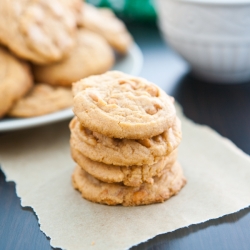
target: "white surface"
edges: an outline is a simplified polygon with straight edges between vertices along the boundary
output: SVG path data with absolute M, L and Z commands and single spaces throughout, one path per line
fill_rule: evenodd
M 225 5 L 221 4 L 204 4 L 204 1 L 199 1 L 192 2 L 188 1 L 168 0 L 157 0 L 159 14 L 159 25 L 163 33 L 166 40 L 185 60 L 189 62 L 194 73 L 201 78 L 207 81 L 225 83 L 238 83 L 250 80 L 250 5 L 234 4 Z
M 73 115 L 71 108 L 66 109 L 51 114 L 30 118 L 7 118 L 0 120 L 0 132 L 2 132 L 21 129 L 28 128 L 55 122 L 71 118 Z M 112 69 L 117 70 L 133 75 L 139 75 L 143 64 L 143 56 L 141 51 L 137 44 L 133 44 L 130 49 L 128 54 L 124 57 L 117 58 L 116 63 Z

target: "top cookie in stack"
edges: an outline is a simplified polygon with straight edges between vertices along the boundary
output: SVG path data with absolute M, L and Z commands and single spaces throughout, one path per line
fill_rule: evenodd
M 74 95 L 74 112 L 82 124 L 89 129 L 109 137 L 132 139 L 146 139 L 160 134 L 173 125 L 176 115 L 175 108 L 173 104 L 173 99 L 155 85 L 141 78 L 133 77 L 117 71 L 113 71 L 102 75 L 86 78 L 74 85 L 73 89 Z
M 92 201 L 112 205 L 121 204 L 126 206 L 147 204 L 164 201 L 177 193 L 186 184 L 180 165 L 176 162 L 177 154 L 177 148 L 181 140 L 181 125 L 179 120 L 176 116 L 175 108 L 173 104 L 173 98 L 169 97 L 165 92 L 145 79 L 133 77 L 117 71 L 111 71 L 104 74 L 86 78 L 73 85 L 74 99 L 74 112 L 76 116 L 71 122 L 70 126 L 71 132 L 71 148 L 72 156 L 78 165 L 73 175 L 73 186 L 82 193 L 83 197 Z

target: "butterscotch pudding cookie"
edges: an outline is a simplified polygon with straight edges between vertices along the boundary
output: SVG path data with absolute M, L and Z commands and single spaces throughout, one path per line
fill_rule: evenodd
M 102 162 L 106 164 L 121 165 L 126 166 L 147 164 L 151 165 L 155 163 L 165 156 L 169 155 L 173 150 L 177 148 L 181 140 L 181 126 L 180 121 L 176 116 L 173 126 L 162 133 L 156 136 L 150 138 L 133 140 L 134 139 L 121 139 L 108 137 L 96 132 L 94 132 L 81 125 L 77 117 L 72 119 L 70 124 L 71 134 L 71 141 L 70 139 L 71 146 L 75 148 L 87 157 L 95 161 Z
M 38 116 L 50 113 L 64 109 L 72 106 L 73 102 L 73 98 L 71 88 L 51 86 L 47 84 L 39 83 L 40 84 L 35 84 L 33 88 L 23 97 L 17 101 L 9 111 L 7 115 L 14 117 L 31 117 Z
M 111 71 L 101 75 L 88 77 L 74 84 L 73 88 L 74 98 L 74 106 L 73 111 L 83 126 L 95 132 L 97 132 L 109 137 L 133 139 L 147 139 L 158 135 L 162 133 L 172 126 L 175 120 L 176 113 L 173 101 L 166 93 L 154 84 L 144 79 L 133 77 L 117 71 Z
M 28 92 L 31 87 L 32 89 L 33 81 L 28 64 L 18 59 L 5 49 L 0 46 L 0 66 L 1 64 L 0 71 L 0 117 L 4 116 L 12 106 L 15 102 Z
M 82 13 L 80 21 L 80 25 L 87 29 L 97 33 L 106 39 L 109 44 L 118 52 L 122 54 L 126 54 L 133 40 L 130 34 L 127 30 L 123 22 L 118 19 L 111 10 L 107 9 L 98 9 L 90 4 L 84 3 L 82 10 Z
M 144 205 L 159 202 L 163 202 L 179 192 L 186 182 L 181 167 L 177 161 L 177 152 L 182 136 L 180 120 L 176 117 L 175 108 L 173 103 L 174 99 L 170 97 L 157 86 L 141 78 L 133 77 L 117 71 L 113 71 L 101 75 L 89 77 L 73 84 L 74 103 L 73 108 L 75 116 L 70 123 L 71 136 L 70 141 L 72 158 L 78 164 L 72 176 L 73 186 L 81 193 L 84 198 L 94 202 L 110 205 L 120 205 L 127 206 Z
M 18 1 L 0 0 L 0 42 L 6 46 L 19 57 L 26 59 L 39 64 L 45 64 L 54 62 L 60 60 L 68 55 L 75 45 L 76 41 L 76 34 L 78 18 L 76 14 L 76 8 L 82 8 L 81 0 L 76 1 L 74 0 L 74 4 L 70 4 L 66 1 L 58 0 L 26 0 Z
M 144 183 L 138 187 L 130 187 L 122 185 L 123 184 L 108 183 L 100 181 L 89 174 L 80 167 L 78 166 L 76 167 L 72 177 L 74 187 L 81 192 L 82 196 L 87 199 L 94 202 L 110 205 L 117 205 L 130 206 L 151 204 L 153 203 L 162 202 L 168 199 L 179 192 L 186 182 L 182 172 L 181 166 L 177 162 L 170 168 L 164 169 L 162 175 L 154 178 L 154 184 Z
M 85 156 L 79 151 L 71 146 L 71 152 L 73 160 L 83 169 L 88 173 L 94 177 L 104 182 L 111 183 L 117 182 L 118 183 L 122 183 L 127 186 L 135 186 L 133 187 L 139 186 L 144 182 L 153 184 L 155 176 L 161 177 L 163 168 L 169 168 L 173 165 L 177 158 L 177 150 L 175 150 L 169 155 L 161 159 L 156 163 L 152 165 L 147 165 L 147 164 L 139 166 L 133 165 L 135 166 L 124 166 L 122 165 L 118 166 L 114 165 L 110 165 L 100 162 L 93 161 Z
M 68 57 L 62 61 L 47 65 L 34 65 L 33 68 L 34 77 L 37 82 L 45 82 L 52 85 L 69 86 L 74 82 L 91 75 L 94 75 L 103 73 L 110 69 L 113 65 L 115 60 L 113 51 L 105 39 L 99 35 L 87 30 L 81 29 L 77 31 L 77 44 L 76 46 Z

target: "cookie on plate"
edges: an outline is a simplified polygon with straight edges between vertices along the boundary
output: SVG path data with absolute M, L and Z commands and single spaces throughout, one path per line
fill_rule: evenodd
M 111 205 L 117 205 L 130 206 L 151 204 L 153 203 L 162 202 L 168 199 L 179 192 L 186 182 L 185 178 L 182 171 L 181 167 L 177 162 L 170 168 L 164 169 L 162 175 L 154 178 L 154 184 L 144 183 L 138 187 L 129 187 L 122 184 L 114 183 L 106 183 L 99 180 L 90 175 L 79 166 L 76 167 L 73 173 L 72 179 L 73 185 L 75 189 L 79 190 L 83 197 L 91 201 L 104 204 Z
M 176 117 L 173 126 L 159 135 L 146 139 L 139 139 L 135 140 L 129 139 L 120 139 L 108 137 L 96 132 L 94 132 L 82 126 L 76 116 L 70 123 L 71 137 L 70 141 L 71 147 L 75 148 L 87 157 L 95 161 L 101 162 L 108 164 L 128 166 L 135 165 L 145 165 L 143 164 L 151 165 L 156 163 L 163 157 L 169 155 L 172 151 L 178 147 L 182 137 L 180 120 Z
M 27 93 L 32 86 L 33 85 L 33 81 L 29 66 L 28 64 L 18 59 L 5 49 L 0 46 L 0 66 L 1 64 L 0 71 L 0 117 L 3 117 L 17 100 Z
M 127 186 L 135 186 L 133 187 L 139 186 L 144 182 L 153 184 L 155 179 L 151 178 L 156 176 L 160 177 L 164 168 L 169 168 L 173 165 L 177 158 L 177 150 L 173 151 L 169 156 L 163 158 L 156 163 L 152 165 L 132 166 L 121 166 L 109 165 L 99 162 L 93 161 L 85 156 L 79 151 L 71 146 L 71 154 L 73 159 L 78 165 L 88 173 L 94 177 L 104 182 L 111 183 L 117 182 L 122 183 Z
M 106 39 L 109 44 L 118 52 L 122 54 L 126 54 L 133 40 L 131 35 L 127 30 L 123 22 L 117 18 L 111 10 L 102 8 L 97 8 L 89 4 L 85 3 L 82 10 L 82 16 L 81 25 L 87 29 L 88 29 L 99 34 Z
M 96 76 L 91 76 L 81 80 L 73 84 L 74 102 L 74 112 L 84 127 L 109 137 L 133 139 L 147 139 L 161 134 L 173 125 L 175 119 L 176 113 L 172 98 L 167 95 L 164 91 L 154 84 L 142 78 L 132 76 L 116 71 L 110 71 L 104 74 Z
M 13 107 L 9 110 L 8 115 L 14 117 L 31 117 L 43 115 L 51 113 L 67 108 L 71 107 L 73 103 L 73 97 L 72 93 L 71 88 L 61 87 L 57 87 L 51 86 L 47 84 L 39 83 L 40 84 L 35 84 L 33 88 L 27 93 L 27 95 L 17 101 Z
M 74 4 L 68 4 L 67 1 L 57 0 L 39 0 L 35 1 L 31 0 L 14 1 L 4 0 L 0 0 L 0 42 L 11 50 L 15 54 L 21 58 L 40 64 L 48 64 L 60 60 L 68 55 L 75 45 L 76 39 L 76 34 L 78 18 L 76 14 L 76 8 L 82 8 L 81 0 L 78 0 L 77 6 Z
M 91 75 L 94 75 L 103 73 L 110 69 L 113 65 L 115 60 L 113 51 L 105 39 L 98 35 L 90 31 L 83 29 L 77 30 L 77 42 L 76 46 L 71 53 L 68 58 L 56 63 L 47 65 L 34 65 L 33 68 L 34 77 L 37 82 L 45 82 L 52 85 L 69 86 L 74 82 Z

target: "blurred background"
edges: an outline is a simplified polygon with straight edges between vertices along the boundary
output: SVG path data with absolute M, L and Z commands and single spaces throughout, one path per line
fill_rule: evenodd
M 134 21 L 139 22 L 143 22 L 154 23 L 156 20 L 157 15 L 155 7 L 155 3 L 154 0 L 100 0 L 88 0 L 85 2 L 87 2 L 99 7 L 104 7 L 111 8 L 116 14 L 119 17 L 125 21 L 128 22 Z

